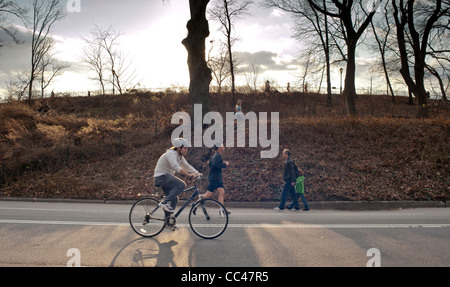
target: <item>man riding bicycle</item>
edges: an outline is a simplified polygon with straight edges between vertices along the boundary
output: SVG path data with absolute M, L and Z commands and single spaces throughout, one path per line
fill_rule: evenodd
M 174 212 L 178 201 L 178 196 L 186 187 L 186 183 L 174 175 L 177 173 L 186 176 L 191 179 L 202 175 L 186 161 L 185 157 L 188 151 L 188 147 L 192 145 L 185 139 L 181 138 L 177 138 L 172 141 L 173 147 L 169 149 L 159 158 L 154 171 L 154 182 L 156 186 L 161 186 L 165 195 L 164 200 L 159 204 L 165 211 Z

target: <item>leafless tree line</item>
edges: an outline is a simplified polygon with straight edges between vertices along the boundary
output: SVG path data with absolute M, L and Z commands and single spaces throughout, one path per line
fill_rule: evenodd
M 57 76 L 61 75 L 69 65 L 58 60 L 54 51 L 55 41 L 52 36 L 51 31 L 55 23 L 65 17 L 65 9 L 60 0 L 33 0 L 30 7 L 22 7 L 12 1 L 0 0 L 0 27 L 16 44 L 21 44 L 14 30 L 8 22 L 8 17 L 14 16 L 20 18 L 31 35 L 31 64 L 28 68 L 13 76 L 7 83 L 8 97 L 21 99 L 27 95 L 28 101 L 31 101 L 37 82 L 39 87 L 42 98 L 45 91 Z M 121 35 L 111 28 L 105 29 L 95 27 L 90 37 L 85 39 L 86 46 L 81 57 L 84 64 L 96 73 L 94 79 L 99 82 L 104 93 L 107 85 L 111 86 L 114 94 L 116 90 L 121 94 L 128 90 L 133 89 L 138 83 L 136 73 L 131 67 L 132 63 L 120 49 L 119 39 Z
M 234 25 L 237 20 L 247 15 L 249 8 L 253 1 L 247 0 L 216 0 L 209 12 L 211 19 L 219 23 L 221 31 L 225 37 L 225 41 L 221 41 L 226 48 L 227 54 L 225 58 L 229 65 L 229 75 L 231 79 L 231 93 L 233 104 L 235 101 L 236 84 L 235 81 L 235 62 L 233 58 L 233 54 L 232 47 L 238 39 L 234 32 Z
M 307 61 L 308 69 L 312 69 L 311 61 L 317 62 L 316 67 L 322 66 L 322 75 L 326 73 L 328 100 L 327 105 L 331 105 L 331 89 L 330 79 L 331 67 L 345 64 L 345 82 L 343 94 L 348 114 L 353 115 L 357 114 L 355 103 L 356 95 L 355 83 L 357 48 L 368 43 L 367 39 L 372 39 L 381 56 L 381 63 L 391 98 L 395 101 L 395 93 L 391 82 L 392 74 L 399 73 L 410 92 L 417 100 L 419 117 L 427 117 L 427 100 L 431 91 L 442 93 L 442 99 L 447 100 L 446 93 L 449 86 L 449 61 L 450 0 L 375 0 L 371 1 L 355 0 L 264 0 L 265 6 L 278 8 L 296 17 L 298 30 L 304 42 L 308 42 Z M 189 89 L 194 103 L 203 103 L 206 112 L 209 106 L 209 85 L 213 77 L 211 67 L 217 66 L 220 72 L 212 71 L 221 84 L 225 74 L 230 74 L 233 94 L 235 89 L 234 76 L 236 62 L 233 58 L 232 47 L 237 38 L 233 34 L 235 20 L 247 14 L 248 7 L 253 1 L 239 0 L 217 0 L 210 13 L 220 25 L 226 40 L 222 41 L 226 50 L 221 50 L 220 55 L 205 60 L 205 40 L 209 35 L 208 21 L 205 16 L 209 0 L 189 0 L 191 19 L 187 24 L 188 35 L 182 42 L 188 52 L 188 64 L 191 80 Z M 105 82 L 110 84 L 122 94 L 124 87 L 133 82 L 134 74 L 128 70 L 129 65 L 118 49 L 118 39 L 120 35 L 111 29 L 96 28 L 87 42 L 84 61 L 97 75 L 97 79 L 104 90 Z M 46 75 L 45 67 L 51 66 L 44 61 L 52 47 L 50 32 L 52 25 L 64 16 L 59 0 L 33 0 L 32 11 L 32 20 L 27 21 L 33 29 L 31 70 L 26 78 L 29 98 L 31 99 L 34 81 L 41 75 Z M 21 15 L 20 8 L 11 1 L 0 0 L 0 20 L 4 20 L 6 15 Z M 248 83 L 255 82 L 258 73 L 257 64 L 248 65 Z M 41 76 L 41 91 L 45 88 L 53 77 L 50 72 L 47 81 Z M 227 72 L 219 61 L 227 61 L 229 67 Z M 8 30 L 8 34 L 15 41 L 14 34 Z M 51 70 L 56 75 L 59 69 L 55 68 Z M 317 53 L 321 54 L 325 57 L 316 57 Z M 438 83 L 438 89 L 435 88 L 434 82 Z
M 22 7 L 11 1 L 0 0 L 0 25 L 14 41 L 19 44 L 20 40 L 16 37 L 16 32 L 11 30 L 11 26 L 6 26 L 8 16 L 12 15 L 21 19 L 25 26 L 31 34 L 31 53 L 30 66 L 23 71 L 15 75 L 7 84 L 7 88 L 9 92 L 9 97 L 17 97 L 20 99 L 27 95 L 28 103 L 32 99 L 33 93 L 36 81 L 38 82 L 41 96 L 42 98 L 45 90 L 57 76 L 62 74 L 63 70 L 70 65 L 56 60 L 55 53 L 53 49 L 55 42 L 51 34 L 51 30 L 54 24 L 65 16 L 63 8 L 59 0 L 43 1 L 45 0 L 33 0 L 30 7 Z
M 426 1 L 404 0 L 377 0 L 373 1 L 347 0 L 265 0 L 265 6 L 282 10 L 295 17 L 296 21 L 296 29 L 301 36 L 304 43 L 309 43 L 307 50 L 324 56 L 322 66 L 326 68 L 329 100 L 327 104 L 331 104 L 330 77 L 330 66 L 339 66 L 345 62 L 345 84 L 343 95 L 346 101 L 347 113 L 351 115 L 356 115 L 355 98 L 356 98 L 355 81 L 357 47 L 363 45 L 371 47 L 380 53 L 380 62 L 386 81 L 388 93 L 395 102 L 395 94 L 391 78 L 400 74 L 412 95 L 417 99 L 418 109 L 418 117 L 427 117 L 427 100 L 430 94 L 426 87 L 434 89 L 435 85 L 431 84 L 433 76 L 438 83 L 440 95 L 447 102 L 446 92 L 449 86 L 450 35 L 450 4 L 449 0 Z

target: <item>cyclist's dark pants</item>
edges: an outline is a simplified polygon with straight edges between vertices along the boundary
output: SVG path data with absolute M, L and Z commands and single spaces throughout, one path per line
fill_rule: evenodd
M 163 203 L 171 202 L 170 203 L 172 208 L 175 209 L 178 201 L 178 196 L 186 187 L 186 186 L 185 182 L 178 178 L 170 174 L 165 174 L 154 178 L 154 180 L 155 184 L 161 186 L 164 192 L 165 196 Z

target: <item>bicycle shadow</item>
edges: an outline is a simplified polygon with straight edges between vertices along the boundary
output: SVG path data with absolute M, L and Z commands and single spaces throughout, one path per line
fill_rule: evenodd
M 168 242 L 161 243 L 157 238 L 137 238 L 124 245 L 116 254 L 110 263 L 110 267 L 122 266 L 137 267 L 176 267 L 174 260 L 174 253 L 171 247 L 178 245 L 178 242 L 172 240 Z

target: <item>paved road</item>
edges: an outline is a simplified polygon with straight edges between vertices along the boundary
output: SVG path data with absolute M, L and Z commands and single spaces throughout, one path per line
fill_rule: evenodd
M 220 238 L 212 240 L 199 239 L 187 226 L 187 210 L 178 219 L 179 230 L 174 232 L 166 230 L 155 238 L 145 239 L 135 234 L 128 225 L 128 212 L 131 205 L 117 204 L 22 202 L 0 201 L 0 266 L 65 266 L 79 263 L 83 266 L 210 266 L 231 267 L 248 266 L 252 267 L 315 266 L 364 266 L 368 265 L 393 266 L 450 266 L 450 208 L 428 208 L 376 211 L 356 211 L 312 210 L 308 212 L 278 212 L 268 209 L 232 208 L 229 227 Z

